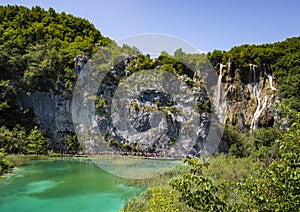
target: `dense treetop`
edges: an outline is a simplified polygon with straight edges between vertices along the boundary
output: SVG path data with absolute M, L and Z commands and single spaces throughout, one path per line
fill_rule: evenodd
M 237 132 L 231 127 L 227 127 L 223 137 L 230 145 L 229 153 L 226 157 L 221 155 L 221 161 L 217 163 L 217 168 L 212 168 L 205 177 L 203 171 L 206 165 L 202 165 L 196 160 L 186 160 L 191 170 L 173 181 L 172 187 L 166 185 L 149 189 L 140 202 L 134 202 L 127 204 L 128 211 L 143 211 L 147 210 L 176 211 L 194 210 L 213 211 L 219 210 L 230 211 L 293 211 L 299 208 L 299 177 L 300 101 L 300 37 L 294 37 L 274 44 L 254 45 L 244 45 L 233 48 L 228 52 L 217 50 L 207 54 L 208 58 L 213 65 L 232 59 L 237 67 L 246 66 L 250 64 L 265 65 L 269 66 L 280 90 L 280 95 L 285 106 L 281 108 L 283 114 L 292 124 L 287 132 L 279 129 L 261 129 L 244 135 Z M 70 98 L 78 74 L 74 68 L 74 58 L 78 55 L 82 55 L 88 58 L 98 50 L 98 46 L 104 46 L 112 41 L 102 36 L 100 32 L 87 20 L 64 13 L 57 13 L 50 7 L 47 11 L 37 6 L 30 9 L 20 6 L 0 6 L 0 175 L 14 165 L 4 157 L 8 154 L 46 154 L 50 151 L 57 151 L 49 145 L 49 139 L 45 133 L 34 126 L 32 111 L 22 109 L 18 103 L 18 98 L 21 93 L 28 95 L 35 91 L 52 91 Z M 130 61 L 126 68 L 131 72 L 159 67 L 160 70 L 169 71 L 175 74 L 188 76 L 192 79 L 193 73 L 189 69 L 200 70 L 206 63 L 206 56 L 202 54 L 188 54 L 179 49 L 171 56 L 164 52 L 158 57 L 158 62 L 142 54 L 136 49 L 126 46 L 119 48 L 112 44 L 109 54 L 117 56 L 124 56 L 123 52 L 136 55 L 136 59 Z M 63 141 L 70 153 L 78 151 L 80 147 L 75 135 L 71 135 Z M 257 164 L 254 170 L 244 167 L 255 162 Z M 233 161 L 235 165 L 229 168 L 227 161 Z M 104 103 L 100 101 L 95 105 L 100 107 Z M 190 85 L 201 86 L 190 81 Z M 208 110 L 204 106 L 200 110 Z M 108 58 L 99 58 L 104 60 Z
M 299 97 L 300 89 L 300 37 L 292 37 L 294 38 L 289 38 L 284 41 L 271 44 L 255 45 L 251 45 L 247 44 L 232 48 L 229 52 L 217 50 L 207 54 L 212 63 L 215 64 L 223 62 L 227 62 L 229 58 L 233 59 L 239 67 L 250 63 L 260 65 L 265 64 L 270 65 L 273 76 L 279 86 L 280 90 L 281 97 L 283 98 L 284 103 L 288 104 L 291 108 L 300 111 L 300 95 Z
M 0 6 L 0 113 L 0 126 L 5 126 L 12 130 L 18 124 L 25 127 L 28 132 L 33 127 L 32 120 L 33 115 L 31 110 L 23 110 L 17 103 L 17 98 L 21 92 L 29 94 L 35 91 L 46 91 L 51 90 L 67 97 L 71 96 L 77 76 L 74 66 L 74 58 L 79 54 L 89 57 L 99 49 L 94 45 L 102 46 L 111 43 L 110 39 L 103 37 L 99 31 L 87 20 L 64 13 L 57 13 L 51 8 L 45 10 L 39 7 L 28 8 L 21 6 Z M 282 42 L 260 45 L 244 45 L 232 48 L 229 52 L 216 50 L 206 55 L 213 65 L 233 59 L 238 67 L 251 63 L 259 65 L 267 64 L 271 67 L 272 73 L 280 89 L 280 93 L 284 101 L 293 109 L 300 110 L 300 75 L 300 37 L 294 37 Z M 164 52 L 158 57 L 161 70 L 166 70 L 179 74 L 183 74 L 193 77 L 193 73 L 189 70 L 199 70 L 204 63 L 206 59 L 204 54 L 187 54 L 178 48 L 173 57 Z M 132 60 L 126 68 L 133 72 L 142 69 L 155 68 L 157 64 L 150 58 L 142 54 L 136 49 L 124 45 L 122 50 L 116 47 L 109 49 L 120 53 L 125 52 L 138 55 L 136 60 Z M 20 117 L 16 121 L 15 117 Z
M 102 45 L 111 41 L 107 38 L 103 37 L 99 31 L 87 20 L 64 13 L 57 13 L 51 7 L 47 11 L 39 7 L 34 7 L 31 9 L 21 6 L 0 6 L 0 90 L 1 94 L 0 99 L 0 124 L 5 125 L 11 128 L 15 125 L 15 117 L 22 117 L 26 111 L 22 111 L 16 104 L 16 97 L 21 90 L 30 94 L 34 90 L 46 91 L 50 89 L 65 95 L 70 95 L 72 91 L 77 75 L 73 70 L 74 66 L 74 58 L 81 53 L 89 57 L 96 48 L 95 43 Z
M 70 71 L 73 67 L 74 62 L 73 60 L 76 55 L 84 53 L 90 55 L 95 43 L 103 44 L 108 39 L 104 38 L 98 30 L 87 20 L 64 13 L 56 13 L 51 7 L 47 12 L 39 7 L 33 7 L 31 10 L 21 6 L 2 6 L 0 9 L 0 57 L 1 79 L 6 80 L 17 79 L 26 86 L 31 89 L 44 90 L 53 87 L 70 89 L 68 81 L 72 74 Z

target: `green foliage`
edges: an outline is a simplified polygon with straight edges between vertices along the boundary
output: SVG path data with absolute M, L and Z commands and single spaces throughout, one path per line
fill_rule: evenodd
M 142 70 L 150 70 L 155 68 L 154 65 L 153 60 L 151 58 L 147 57 L 142 54 L 138 54 L 136 60 L 131 60 L 127 68 L 129 70 L 133 72 L 136 72 Z
M 199 159 L 184 159 L 184 162 L 188 164 L 191 168 L 189 173 L 183 175 L 179 178 L 175 179 L 171 184 L 174 188 L 174 189 L 179 191 L 181 195 L 179 199 L 187 205 L 192 208 L 196 210 L 207 211 L 224 211 L 226 208 L 226 203 L 223 198 L 218 195 L 219 188 L 213 184 L 211 180 L 203 175 L 202 170 L 203 167 L 207 167 L 209 163 L 201 163 Z
M 160 70 L 171 72 L 175 74 L 181 75 L 185 75 L 191 78 L 193 78 L 194 74 L 194 69 L 192 69 L 183 61 L 175 57 L 170 56 L 160 55 L 158 58 L 158 59 L 161 63 L 162 64 Z M 177 50 L 176 52 L 173 54 L 176 54 Z M 177 55 L 178 57 L 178 52 Z
M 282 112 L 289 120 L 293 122 L 289 130 L 283 133 L 273 129 L 265 129 L 255 132 L 252 138 L 255 141 L 252 147 L 254 156 L 262 147 L 268 149 L 278 145 L 276 158 L 267 156 L 271 161 L 262 163 L 260 157 L 256 163 L 252 161 L 257 157 L 249 157 L 239 158 L 227 155 L 220 155 L 210 158 L 210 165 L 207 163 L 201 163 L 199 159 L 185 159 L 184 162 L 188 164 L 190 169 L 189 172 L 179 173 L 181 175 L 170 182 L 174 190 L 160 188 L 156 188 L 150 191 L 156 192 L 158 195 L 153 195 L 149 192 L 140 198 L 136 198 L 129 205 L 133 212 L 135 208 L 133 203 L 141 207 L 141 209 L 148 209 L 151 203 L 162 210 L 166 208 L 171 210 L 181 207 L 180 211 L 188 210 L 207 211 L 298 211 L 300 204 L 300 197 L 299 193 L 300 185 L 300 118 L 300 113 L 285 106 L 281 106 Z M 237 137 L 236 133 L 232 132 L 228 135 L 228 139 Z M 156 198 L 162 200 L 157 204 Z M 183 202 L 186 207 L 180 206 Z M 178 202 L 172 200 L 178 198 Z
M 218 184 L 222 184 L 225 181 L 235 182 L 239 182 L 241 179 L 246 178 L 252 174 L 253 174 L 252 168 L 256 165 L 252 158 L 248 157 L 241 158 L 226 154 L 221 154 L 214 157 L 210 157 L 208 161 L 209 161 L 209 166 L 206 168 L 201 171 L 203 171 L 203 175 L 208 177 Z
M 46 154 L 46 146 L 48 142 L 48 140 L 44 134 L 45 133 L 41 131 L 36 127 L 35 127 L 28 133 L 27 134 L 24 128 L 16 127 L 12 130 L 10 130 L 5 127 L 1 127 L 0 130 L 0 149 L 3 149 L 6 153 L 13 154 L 21 153 L 24 154 Z
M 7 155 L 0 149 L 0 175 L 3 175 L 1 174 L 8 172 L 10 168 L 11 169 L 14 165 L 13 162 L 12 162 L 4 157 Z M 0 180 L 1 178 L 1 176 L 0 176 Z
M 253 138 L 253 143 L 256 149 L 259 149 L 259 147 L 264 146 L 265 146 L 269 147 L 273 145 L 276 139 L 280 138 L 281 134 L 282 133 L 274 128 L 262 128 L 255 131 L 253 131 L 253 135 L 254 139 Z
M 260 211 L 297 211 L 300 206 L 300 197 L 299 193 L 300 183 L 300 136 L 300 113 L 296 111 L 288 109 L 286 106 L 281 106 L 283 112 L 293 123 L 290 129 L 279 137 L 276 141 L 272 141 L 276 136 L 276 131 L 269 129 L 262 130 L 262 131 L 257 133 L 256 138 L 261 138 L 257 144 L 265 147 L 274 143 L 278 146 L 277 152 L 277 157 L 273 157 L 269 163 L 260 163 L 260 167 L 255 169 L 256 174 L 236 184 L 236 191 L 240 199 L 239 203 L 240 203 L 239 207 L 241 210 Z M 266 138 L 260 133 L 262 132 L 266 132 Z M 268 134 L 269 131 L 273 132 Z
M 180 212 L 191 212 L 196 211 L 193 209 L 188 207 L 183 203 L 179 201 L 178 197 L 178 192 L 173 189 L 169 186 L 155 186 L 151 187 L 139 197 L 135 197 L 131 198 L 124 208 L 120 211 L 123 212 L 141 211 L 162 212 L 160 211 L 169 212 L 177 211 Z
M 16 89 L 12 84 L 11 80 L 8 80 L 0 79 L 0 126 L 5 125 L 9 127 L 11 127 L 15 125 L 16 124 L 15 117 L 14 117 L 16 114 L 19 115 L 19 111 L 14 113 L 14 112 L 18 107 L 16 101 L 16 97 L 17 93 Z
M 65 13 L 57 13 L 51 8 L 45 10 L 39 7 L 34 7 L 31 9 L 21 6 L 0 6 L 0 106 L 0 126 L 6 126 L 0 129 L 0 145 L 7 153 L 44 154 L 47 147 L 47 140 L 42 132 L 35 128 L 33 120 L 34 114 L 30 109 L 25 109 L 20 106 L 19 101 L 21 95 L 28 95 L 35 91 L 47 91 L 51 90 L 62 95 L 68 99 L 72 93 L 74 85 L 77 79 L 77 73 L 74 69 L 74 58 L 80 54 L 88 58 L 101 46 L 107 45 L 111 40 L 102 36 L 100 32 L 88 21 Z M 79 145 L 70 138 L 66 139 L 68 151 L 73 152 L 75 147 Z
M 127 152 L 125 151 L 132 152 L 130 151 L 135 152 L 141 152 L 143 151 L 139 148 L 135 146 L 132 146 L 126 143 L 121 143 L 115 140 L 107 138 L 109 137 L 109 136 L 106 138 L 110 140 L 108 142 L 109 146 L 110 146 L 118 148 L 121 151 Z
M 105 100 L 104 98 L 98 97 L 97 97 L 95 102 L 95 106 L 98 112 L 101 114 L 104 112 Z
M 229 147 L 230 145 L 229 154 L 239 157 L 245 157 L 250 155 L 251 153 L 252 145 L 248 138 L 243 134 L 242 134 L 236 130 L 233 126 L 229 125 L 227 125 L 224 130 L 222 138 L 222 142 L 226 143 Z
M 24 130 L 25 129 L 20 129 L 16 128 L 13 130 L 12 131 L 3 126 L 3 127 L 0 128 L 0 149 L 2 149 L 7 153 L 21 153 L 26 150 L 25 149 L 26 139 L 27 138 L 26 133 Z
M 283 108 L 284 113 L 293 123 L 288 131 L 283 133 L 275 129 L 260 129 L 247 137 L 238 133 L 231 126 L 226 129 L 222 140 L 231 146 L 229 152 L 232 156 L 220 155 L 210 160 L 210 166 L 195 159 L 185 161 L 190 169 L 188 172 L 168 173 L 168 179 L 175 177 L 170 185 L 161 185 L 149 188 L 147 192 L 140 197 L 130 201 L 123 211 L 196 211 L 297 211 L 300 207 L 299 203 L 300 177 L 299 171 L 300 159 L 300 101 L 299 97 L 300 81 L 299 71 L 300 67 L 300 37 L 294 37 L 283 42 L 261 45 L 244 45 L 232 48 L 229 52 L 217 50 L 207 55 L 213 65 L 233 59 L 235 65 L 242 66 L 250 63 L 264 65 L 271 71 L 280 89 L 280 93 L 283 98 L 283 103 L 296 111 Z M 48 149 L 48 139 L 43 132 L 33 125 L 33 113 L 29 110 L 25 110 L 18 105 L 18 97 L 20 93 L 27 94 L 37 90 L 44 91 L 52 90 L 67 97 L 72 93 L 74 84 L 77 78 L 77 73 L 74 69 L 74 57 L 81 54 L 88 58 L 98 50 L 99 46 L 111 45 L 110 50 L 103 48 L 114 61 L 109 61 L 104 55 L 100 56 L 97 71 L 106 70 L 111 67 L 103 65 L 102 61 L 115 62 L 126 54 L 137 55 L 136 59 L 132 59 L 126 67 L 132 72 L 156 68 L 157 64 L 149 55 L 145 56 L 137 49 L 125 45 L 120 49 L 107 38 L 103 37 L 95 27 L 86 20 L 64 13 L 57 13 L 51 8 L 47 11 L 37 7 L 30 9 L 20 6 L 0 6 L 0 142 L 0 174 L 8 171 L 14 164 L 11 160 L 7 159 L 6 153 L 15 154 L 19 153 L 28 154 L 46 154 Z M 191 87 L 195 86 L 193 79 L 195 70 L 205 69 L 206 61 L 204 54 L 188 54 L 179 49 L 171 56 L 163 51 L 158 59 L 160 70 L 190 77 L 186 82 Z M 78 141 L 73 134 L 63 140 L 67 151 L 73 154 L 80 150 Z M 110 144 L 124 150 L 141 151 L 137 148 L 111 140 Z M 98 110 L 103 110 L 105 103 L 105 99 L 97 99 L 96 106 Z M 210 106 L 208 101 L 204 104 L 198 105 L 201 112 L 209 111 Z M 166 114 L 170 112 L 177 114 L 176 107 L 162 108 Z M 250 169 L 253 164 L 252 159 L 257 159 L 259 164 L 258 168 Z M 124 70 L 126 66 L 121 64 L 120 69 Z M 162 182 L 168 181 L 164 177 Z
M 251 208 L 252 210 L 277 211 L 297 211 L 300 207 L 300 196 L 299 192 L 300 186 L 300 147 L 299 143 L 300 139 L 300 122 L 296 122 L 288 132 L 284 134 L 282 140 L 278 142 L 280 147 L 279 150 L 280 156 L 279 160 L 273 160 L 269 166 L 264 169 L 262 168 L 258 169 L 258 177 L 251 177 L 238 184 L 236 191 L 239 193 L 243 203 L 243 208 Z
M 268 165 L 272 159 L 277 159 L 279 154 L 278 145 L 275 141 L 281 138 L 282 134 L 280 130 L 273 128 L 263 128 L 244 134 L 240 133 L 231 126 L 230 125 L 225 128 L 222 138 L 222 142 L 226 142 L 230 147 L 228 154 L 240 157 L 246 157 L 251 156 L 255 160 L 262 162 L 266 165 Z
M 222 62 L 225 63 L 230 59 L 233 59 L 235 65 L 240 66 L 246 65 L 250 63 L 255 64 L 261 65 L 265 65 L 269 69 L 280 88 L 280 93 L 283 99 L 283 102 L 291 108 L 300 111 L 300 99 L 299 94 L 300 90 L 300 79 L 299 75 L 300 63 L 300 37 L 295 37 L 293 38 L 289 38 L 282 42 L 278 42 L 271 44 L 255 45 L 251 45 L 247 44 L 232 48 L 231 50 L 227 52 L 218 50 L 213 51 L 207 55 L 212 64 L 215 65 Z
M 197 72 L 202 69 L 206 67 L 209 62 L 209 61 L 204 53 L 192 53 L 194 54 L 183 52 L 182 48 L 178 49 L 174 52 L 174 59 L 179 60 L 177 61 L 184 64 L 183 68 L 187 67 L 195 72 Z M 189 70 L 183 70 L 183 73 L 188 75 L 188 76 L 192 78 L 193 77 L 192 74 L 194 73 L 184 72 Z
M 222 63 L 223 59 L 223 56 L 225 52 L 220 50 L 215 50 L 211 53 L 210 51 L 207 55 L 209 59 L 214 66 L 220 63 Z
M 37 90 L 42 91 L 47 91 L 50 89 L 67 97 L 71 94 L 77 78 L 77 73 L 73 71 L 74 67 L 74 58 L 81 53 L 88 57 L 96 50 L 95 43 L 102 45 L 109 44 L 110 40 L 101 36 L 100 32 L 90 23 L 86 20 L 64 13 L 57 13 L 51 8 L 47 11 L 39 7 L 34 7 L 31 9 L 21 6 L 0 6 L 0 92 L 0 126 L 5 125 L 11 129 L 18 124 L 26 126 L 31 122 L 33 117 L 31 112 L 26 111 L 17 104 L 20 93 L 30 93 Z M 15 117 L 20 117 L 16 121 Z
M 252 132 L 251 140 L 253 147 L 252 156 L 261 162 L 262 162 L 266 165 L 270 164 L 270 163 L 273 159 L 277 159 L 279 156 L 279 148 L 277 140 L 281 139 L 282 133 L 282 132 L 274 128 L 262 128 Z
M 46 145 L 48 140 L 45 136 L 43 132 L 38 129 L 36 125 L 30 132 L 27 138 L 26 149 L 27 153 L 30 154 L 45 154 L 46 152 Z
M 230 211 L 296 211 L 299 209 L 300 197 L 299 193 L 300 183 L 300 175 L 299 170 L 300 166 L 300 148 L 299 144 L 300 136 L 300 122 L 296 122 L 288 132 L 284 134 L 282 140 L 278 141 L 280 146 L 279 150 L 280 156 L 278 160 L 274 160 L 266 168 L 262 167 L 255 168 L 251 174 L 244 174 L 235 178 L 229 177 L 228 182 L 224 184 L 220 183 L 214 186 L 208 178 L 204 177 L 202 169 L 208 165 L 204 163 L 202 165 L 199 160 L 191 159 L 186 160 L 192 168 L 190 174 L 183 174 L 181 178 L 175 180 L 173 183 L 174 188 L 180 191 L 182 200 L 189 206 L 202 211 L 213 211 L 215 210 Z M 224 177 L 214 176 L 218 173 L 222 176 L 223 174 L 222 170 L 219 170 L 222 165 L 227 164 L 222 161 L 219 167 L 212 167 L 213 176 L 219 180 Z M 235 188 L 234 202 L 232 200 L 233 194 L 228 193 L 229 185 Z M 238 158 L 234 167 L 238 170 L 237 164 L 242 160 Z M 300 113 L 299 118 L 300 121 Z
M 139 48 L 128 46 L 130 45 L 124 44 L 123 43 L 122 50 L 128 54 L 136 55 L 141 54 L 143 53 L 138 49 Z M 149 60 L 149 57 L 148 58 Z
M 67 153 L 70 154 L 75 154 L 82 150 L 82 149 L 78 140 L 76 134 L 72 134 L 74 135 L 70 135 L 66 137 L 65 137 L 63 142 L 66 146 Z

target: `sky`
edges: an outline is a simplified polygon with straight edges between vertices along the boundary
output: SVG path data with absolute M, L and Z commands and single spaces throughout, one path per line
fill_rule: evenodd
M 54 8 L 58 12 L 64 12 L 89 20 L 102 34 L 114 40 L 118 40 L 133 35 L 147 33 L 156 33 L 174 36 L 191 44 L 201 51 L 209 52 L 215 49 L 228 50 L 235 46 L 245 44 L 255 44 L 272 43 L 278 41 L 282 41 L 289 37 L 300 36 L 300 0 L 253 0 L 249 1 L 233 0 L 155 0 L 148 1 L 142 0 L 128 0 L 124 1 L 118 0 L 51 0 L 0 0 L 0 5 L 22 5 L 30 8 L 33 6 L 39 6 L 46 9 L 50 7 Z

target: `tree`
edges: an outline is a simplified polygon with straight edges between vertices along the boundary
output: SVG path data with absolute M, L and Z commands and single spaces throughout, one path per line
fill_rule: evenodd
M 223 197 L 219 196 L 218 195 L 219 188 L 217 186 L 213 185 L 212 181 L 203 175 L 202 170 L 203 168 L 208 166 L 208 163 L 203 163 L 198 159 L 185 159 L 182 160 L 190 166 L 190 172 L 186 174 L 182 174 L 180 178 L 175 179 L 171 184 L 175 190 L 179 191 L 181 195 L 179 200 L 182 201 L 191 208 L 202 211 L 223 211 L 227 209 L 227 205 Z
M 0 6 L 0 115 L 0 127 L 5 126 L 7 135 L 6 140 L 5 149 L 11 153 L 26 153 L 27 149 L 30 153 L 38 153 L 42 152 L 41 147 L 42 140 L 34 139 L 36 135 L 30 133 L 28 142 L 30 147 L 24 148 L 24 143 L 20 142 L 13 129 L 18 125 L 25 128 L 27 136 L 34 125 L 34 113 L 28 108 L 22 108 L 19 103 L 20 101 L 19 96 L 28 95 L 36 91 L 47 91 L 51 90 L 55 93 L 70 99 L 77 77 L 77 73 L 74 69 L 74 58 L 80 54 L 84 55 L 88 58 L 101 46 L 106 45 L 112 41 L 108 37 L 103 37 L 99 31 L 87 20 L 64 13 L 57 13 L 52 7 L 47 11 L 39 7 L 34 7 L 31 9 L 21 6 Z M 20 135 L 24 136 L 21 129 Z M 96 48 L 95 43 L 99 44 Z
M 300 187 L 300 113 L 283 106 L 284 111 L 288 117 L 292 117 L 294 122 L 289 130 L 285 133 L 283 135 L 281 139 L 277 141 L 279 146 L 279 158 L 272 161 L 265 169 L 264 167 L 256 169 L 257 175 L 248 178 L 240 183 L 238 183 L 236 191 L 239 195 L 242 201 L 241 207 L 244 209 L 263 211 L 298 211 L 300 207 L 300 195 L 299 191 Z
M 5 158 L 6 154 L 6 152 L 5 154 L 1 148 L 0 151 L 0 175 L 2 174 L 8 172 L 8 170 L 12 168 L 14 164 L 12 164 L 14 163 L 10 161 Z M 1 176 L 0 176 L 0 180 L 1 180 Z
M 39 130 L 37 126 L 35 126 L 30 132 L 28 136 L 27 141 L 26 149 L 28 154 L 45 154 L 46 148 L 45 149 L 48 139 L 45 137 L 43 132 Z

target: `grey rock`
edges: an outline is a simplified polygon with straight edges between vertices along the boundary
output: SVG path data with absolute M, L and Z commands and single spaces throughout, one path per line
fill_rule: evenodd
M 39 125 L 43 129 L 47 131 L 51 136 L 54 144 L 57 148 L 61 148 L 61 142 L 65 136 L 69 135 L 74 132 L 71 110 L 71 100 L 65 98 L 60 95 L 55 94 L 51 89 L 49 92 L 44 92 L 36 91 L 30 94 L 22 93 L 19 98 L 20 100 L 20 105 L 24 108 L 31 108 L 34 112 L 35 117 L 34 118 L 35 123 Z

